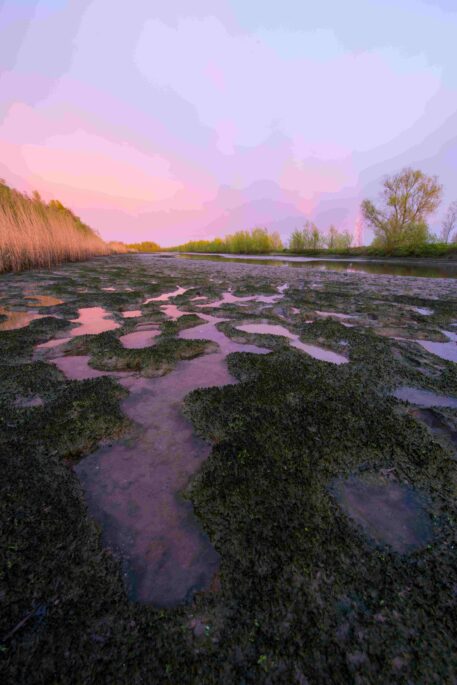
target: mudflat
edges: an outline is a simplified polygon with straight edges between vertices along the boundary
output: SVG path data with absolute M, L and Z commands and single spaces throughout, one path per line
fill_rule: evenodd
M 0 659 L 7 682 L 22 683 L 320 683 L 453 682 L 457 676 L 456 466 L 457 462 L 457 295 L 455 280 L 238 262 L 128 255 L 0 277 L 0 399 L 2 562 L 0 597 Z

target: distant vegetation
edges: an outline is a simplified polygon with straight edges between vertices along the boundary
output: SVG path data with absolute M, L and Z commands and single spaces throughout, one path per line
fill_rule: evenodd
M 247 254 L 264 254 L 283 250 L 283 245 L 280 237 L 277 232 L 269 233 L 267 229 L 263 228 L 255 228 L 248 231 L 239 231 L 224 238 L 218 238 L 208 241 L 203 240 L 199 241 L 191 241 L 175 248 L 170 249 L 185 252 L 208 252 L 217 253 L 221 252 Z
M 34 267 L 48 267 L 59 262 L 82 260 L 92 256 L 108 254 L 112 251 L 94 231 L 57 200 L 51 200 L 47 205 L 36 191 L 30 197 L 11 188 L 0 180 L 0 272 L 21 270 Z
M 437 210 L 441 200 L 442 188 L 436 177 L 427 176 L 420 170 L 406 168 L 397 174 L 384 179 L 380 200 L 376 205 L 370 200 L 363 200 L 361 208 L 366 224 L 373 229 L 375 237 L 370 247 L 350 247 L 354 236 L 348 231 L 339 231 L 333 224 L 325 232 L 310 221 L 306 221 L 302 229 L 295 229 L 290 236 L 287 248 L 283 247 L 280 236 L 276 233 L 269 234 L 266 228 L 257 228 L 250 231 L 240 231 L 224 238 L 216 238 L 212 240 L 191 241 L 175 248 L 169 249 L 186 252 L 200 252 L 254 254 L 285 252 L 310 256 L 334 255 L 338 256 L 421 257 L 457 257 L 457 201 L 451 203 L 444 218 L 439 238 L 431 234 L 427 221 L 431 214 Z
M 161 247 L 156 243 L 152 241 L 144 241 L 144 242 L 129 244 L 125 245 L 126 251 L 143 252 L 156 252 L 161 250 Z
M 127 245 L 121 241 L 108 241 L 107 244 L 111 252 L 113 252 L 117 254 L 122 254 L 131 252 L 131 251 Z
M 325 248 L 332 250 L 343 250 L 350 247 L 352 240 L 352 234 L 348 231 L 339 232 L 332 224 L 325 235 L 314 223 L 307 221 L 302 229 L 297 229 L 293 231 L 289 241 L 289 252 L 301 253 L 307 250 L 319 250 Z
M 371 247 L 351 247 L 353 236 L 348 230 L 341 231 L 332 225 L 325 231 L 310 221 L 306 221 L 303 227 L 295 229 L 290 236 L 287 247 L 283 246 L 279 233 L 261 227 L 238 231 L 223 238 L 193 241 L 168 249 L 181 252 L 248 254 L 265 254 L 285 252 L 310 256 L 334 255 L 344 257 L 356 256 L 399 257 L 457 257 L 457 201 L 451 203 L 444 217 L 439 237 L 432 235 L 427 221 L 441 203 L 442 187 L 435 176 L 428 176 L 419 170 L 406 168 L 397 174 L 384 178 L 380 197 L 376 203 L 368 199 L 362 202 L 361 209 L 366 225 L 372 228 L 375 236 Z M 155 241 L 127 244 L 115 241 L 106 244 L 96 233 L 69 209 L 56 200 L 45 203 L 36 191 L 30 197 L 11 188 L 0 179 L 0 271 L 15 271 L 35 267 L 47 267 L 62 261 L 75 261 L 98 255 L 114 253 L 141 252 L 149 253 L 164 250 Z

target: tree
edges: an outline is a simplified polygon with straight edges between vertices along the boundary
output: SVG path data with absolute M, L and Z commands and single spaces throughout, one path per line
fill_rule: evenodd
M 457 242 L 457 233 L 451 237 L 452 233 L 457 226 L 457 201 L 453 201 L 449 206 L 442 224 L 441 234 L 441 238 L 444 243 L 448 243 L 450 239 L 454 242 Z
M 426 220 L 437 208 L 441 200 L 442 187 L 438 182 L 437 177 L 426 176 L 422 171 L 405 168 L 400 173 L 384 179 L 380 204 L 377 208 L 370 200 L 363 200 L 361 207 L 362 213 L 368 224 L 373 228 L 375 235 L 374 243 L 387 248 L 410 244 L 419 240 L 425 242 L 429 239 L 429 235 Z
M 289 250 L 292 252 L 302 252 L 305 248 L 303 233 L 300 229 L 295 229 L 292 233 L 289 240 Z
M 312 221 L 306 221 L 302 230 L 296 229 L 291 235 L 289 242 L 289 249 L 293 252 L 300 252 L 306 250 L 317 250 L 325 246 L 324 236 L 320 232 L 317 226 Z
M 350 247 L 352 240 L 352 234 L 348 231 L 344 231 L 340 232 L 335 226 L 331 225 L 329 228 L 326 238 L 326 244 L 329 249 L 346 249 Z

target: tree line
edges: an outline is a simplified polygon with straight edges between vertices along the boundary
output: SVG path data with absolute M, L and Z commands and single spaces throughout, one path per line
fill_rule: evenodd
M 361 213 L 366 225 L 374 231 L 374 238 L 371 244 L 371 249 L 391 252 L 416 253 L 422 249 L 434 246 L 436 254 L 446 245 L 451 242 L 457 245 L 457 200 L 450 204 L 443 219 L 439 236 L 433 235 L 430 230 L 428 220 L 441 203 L 443 189 L 436 176 L 427 176 L 423 172 L 409 167 L 392 176 L 387 176 L 383 181 L 381 193 L 377 203 L 366 198 L 361 204 Z M 224 238 L 217 238 L 210 240 L 191 241 L 172 249 L 183 252 L 238 253 L 249 254 L 278 252 L 286 249 L 294 253 L 321 251 L 348 252 L 354 238 L 349 230 L 338 230 L 333 224 L 325 231 L 319 228 L 314 222 L 305 221 L 304 226 L 293 231 L 285 247 L 278 233 L 269 233 L 266 228 L 255 228 L 250 231 L 239 231 Z

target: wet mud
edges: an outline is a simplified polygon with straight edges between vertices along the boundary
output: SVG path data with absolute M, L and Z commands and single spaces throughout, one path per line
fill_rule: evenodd
M 452 356 L 457 318 L 455 281 L 297 267 L 127 255 L 60 267 L 51 271 L 2 276 L 0 295 L 0 453 L 2 473 L 0 498 L 2 566 L 0 581 L 0 641 L 7 682 L 23 683 L 80 682 L 278 683 L 349 682 L 454 682 L 457 671 L 456 535 L 457 505 L 457 366 Z M 3 329 L 11 314 L 23 316 L 23 325 Z M 309 351 L 345 360 L 332 365 Z

